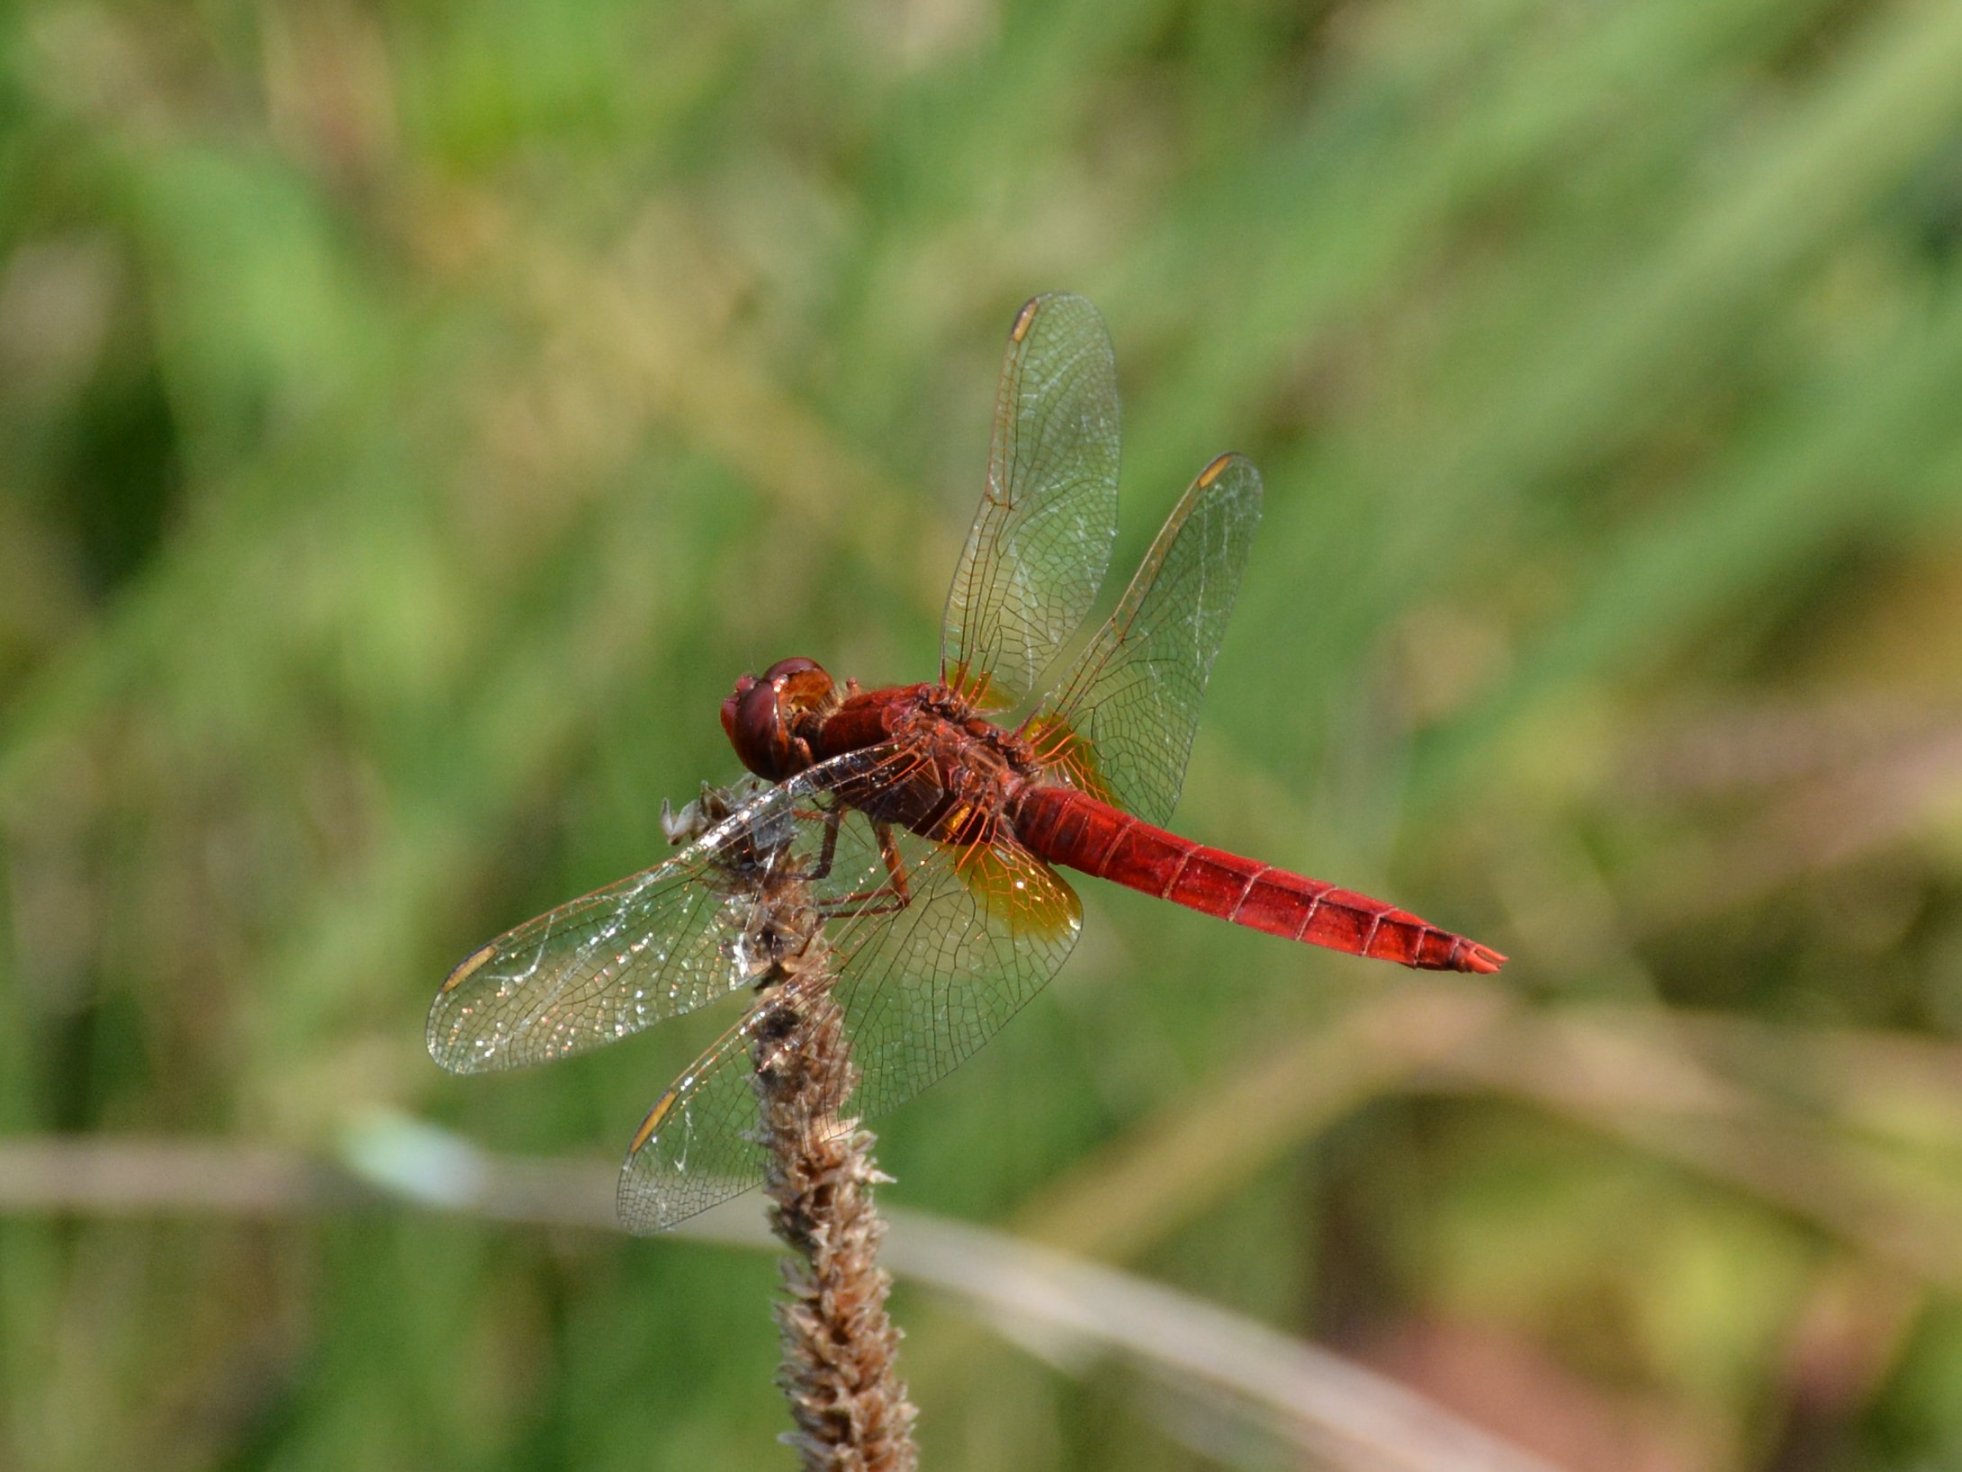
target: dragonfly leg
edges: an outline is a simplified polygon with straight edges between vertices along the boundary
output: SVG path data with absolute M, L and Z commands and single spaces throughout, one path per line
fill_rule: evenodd
M 825 903 L 821 908 L 825 918 L 846 918 L 898 912 L 906 908 L 912 899 L 905 862 L 889 824 L 874 822 L 875 829 L 889 881 L 882 886 L 845 895 Z M 825 848 L 819 863 L 827 869 L 836 831 L 835 824 L 827 829 Z
M 823 810 L 824 835 L 817 863 L 806 877 L 811 880 L 820 880 L 828 876 L 833 866 L 838 836 L 845 811 L 842 807 L 833 806 Z

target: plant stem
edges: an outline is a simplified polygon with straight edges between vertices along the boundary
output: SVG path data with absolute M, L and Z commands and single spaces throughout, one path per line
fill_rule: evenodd
M 772 1229 L 793 1251 L 781 1266 L 787 1296 L 775 1307 L 784 1349 L 779 1384 L 789 1399 L 796 1430 L 784 1438 L 799 1451 L 806 1472 L 905 1472 L 918 1466 L 911 1430 L 916 1413 L 895 1366 L 900 1333 L 885 1311 L 891 1278 L 877 1263 L 886 1228 L 874 1205 L 874 1184 L 884 1180 L 872 1158 L 873 1135 L 841 1112 L 857 1081 L 839 1007 L 831 992 L 830 958 L 821 926 L 793 926 L 808 932 L 800 947 L 775 961 L 779 979 L 765 984 L 757 1000 L 753 1050 Z

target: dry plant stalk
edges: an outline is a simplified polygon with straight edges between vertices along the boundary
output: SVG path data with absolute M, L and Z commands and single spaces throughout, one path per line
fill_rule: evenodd
M 877 1262 L 885 1228 L 872 1198 L 881 1176 L 871 1156 L 875 1136 L 841 1112 L 857 1084 L 820 913 L 802 877 L 767 862 L 750 871 L 755 905 L 753 940 L 769 958 L 746 1029 L 750 1037 L 772 1229 L 793 1251 L 781 1266 L 787 1297 L 775 1306 L 784 1350 L 778 1383 L 788 1397 L 796 1429 L 784 1439 L 797 1448 L 806 1472 L 908 1472 L 918 1464 L 911 1428 L 917 1413 L 895 1368 L 900 1334 L 885 1310 L 891 1279 Z
M 784 1352 L 779 1378 L 798 1429 L 788 1437 L 811 1472 L 898 1472 L 918 1466 L 911 1430 L 916 1411 L 896 1370 L 899 1333 L 885 1309 L 891 1278 L 877 1263 L 885 1226 L 873 1202 L 874 1185 L 884 1179 L 871 1158 L 872 1134 L 838 1112 L 857 1081 L 838 1007 L 827 985 L 776 988 L 761 999 L 755 1054 L 772 1229 L 794 1252 L 781 1266 L 787 1296 L 776 1308 Z M 810 949 L 822 951 L 821 934 Z

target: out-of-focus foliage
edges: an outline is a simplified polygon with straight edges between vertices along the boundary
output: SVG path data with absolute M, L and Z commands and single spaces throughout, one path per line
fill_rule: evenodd
M 423 1054 L 422 1011 L 444 969 L 484 935 L 660 855 L 659 801 L 734 772 L 714 711 L 734 675 L 794 652 L 879 683 L 930 674 L 943 585 L 978 488 L 1001 334 L 1025 295 L 1074 288 L 1110 318 L 1127 397 L 1124 564 L 1209 455 L 1239 447 L 1266 471 L 1269 509 L 1179 818 L 1190 833 L 1378 892 L 1513 953 L 1500 987 L 1401 991 L 1402 977 L 1086 884 L 1087 938 L 1062 978 L 986 1053 L 884 1127 L 892 1199 L 1066 1241 L 1360 1355 L 1580 1470 L 1937 1466 L 1962 1452 L 1962 556 L 1962 9 L 1944 0 L 1363 0 L 1339 5 L 848 2 L 842 5 L 29 3 L 0 21 L 0 1127 L 331 1145 L 377 1106 L 433 1117 L 499 1148 L 610 1159 L 670 1073 L 723 1024 L 710 1017 L 535 1076 L 453 1081 Z M 166 1222 L 17 1218 L 0 1225 L 0 1464 L 28 1469 L 776 1466 L 769 1262 L 710 1249 L 382 1214 L 263 1225 L 215 1214 Z M 1043 1367 L 902 1290 L 930 1467 L 1273 1465 L 1125 1376 Z

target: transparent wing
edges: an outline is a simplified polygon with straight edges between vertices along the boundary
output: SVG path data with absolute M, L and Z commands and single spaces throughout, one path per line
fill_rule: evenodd
M 1179 795 L 1207 681 L 1235 600 L 1261 511 L 1262 487 L 1257 468 L 1241 455 L 1225 455 L 1212 462 L 1188 488 L 1152 545 L 1114 613 L 1027 725 L 1027 733 L 1078 785 L 1155 824 L 1168 822 Z
M 672 859 L 540 915 L 479 948 L 452 971 L 431 1006 L 426 1035 L 430 1053 L 440 1065 L 458 1074 L 494 1071 L 582 1053 L 704 1004 L 746 984 L 767 961 L 756 949 L 754 889 L 775 871 L 803 871 L 816 864 L 825 836 L 824 802 L 866 797 L 908 764 L 889 747 L 841 756 L 751 798 Z
M 658 1100 L 637 1133 L 622 1170 L 617 1193 L 618 1217 L 627 1230 L 644 1236 L 658 1232 L 762 1182 L 765 1157 L 758 1142 L 759 1104 L 753 1081 L 752 1030 L 766 1015 L 754 1010 L 699 1057 Z
M 951 585 L 943 626 L 942 678 L 993 709 L 1017 704 L 1033 691 L 1034 682 L 1084 620 L 1104 577 L 1115 533 L 1119 445 L 1119 411 L 1114 356 L 1102 319 L 1087 299 L 1054 293 L 1032 299 L 1019 312 L 1011 333 L 996 405 L 986 488 Z
M 911 896 L 904 908 L 879 912 L 869 905 L 827 922 L 834 989 L 861 1082 L 846 1106 L 847 1119 L 882 1114 L 937 1081 L 980 1047 L 1059 970 L 1078 934 L 1081 907 L 1064 879 L 1013 841 L 966 851 L 900 832 L 895 836 Z M 619 1190 L 620 1218 L 631 1231 L 654 1233 L 759 1182 L 763 1169 L 752 1080 L 753 1012 L 698 1059 L 648 1114 L 624 1165 Z M 886 887 L 888 875 L 873 826 L 855 812 L 841 823 L 833 867 L 823 886 L 831 895 L 866 894 Z
M 903 833 L 896 836 L 912 890 L 912 902 L 898 913 L 833 922 L 831 943 L 840 956 L 838 994 L 861 1082 L 851 1106 L 864 1117 L 884 1114 L 941 1078 L 976 1051 L 1055 975 L 1074 946 L 1081 924 L 1081 903 L 1063 876 L 1011 839 L 966 851 Z

